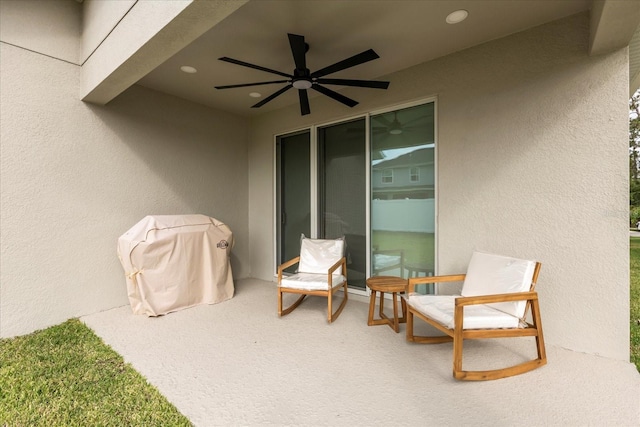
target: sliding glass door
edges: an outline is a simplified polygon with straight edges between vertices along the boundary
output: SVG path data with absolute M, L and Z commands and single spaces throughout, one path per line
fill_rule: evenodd
M 310 193 L 310 131 L 278 137 L 276 144 L 277 174 L 276 183 L 277 193 L 277 263 L 280 264 L 299 255 L 301 233 L 311 236 Z
M 367 252 L 366 239 L 367 228 L 366 221 L 366 201 L 367 197 L 366 176 L 366 123 L 364 118 L 357 120 L 319 128 L 318 133 L 318 235 L 323 238 L 333 238 L 344 237 L 346 241 L 346 248 L 348 279 L 349 287 L 365 290 L 366 271 L 366 256 Z
M 435 174 L 434 103 L 427 104 L 371 115 L 371 253 L 372 275 L 391 275 L 403 277 L 412 277 L 433 275 L 435 268 Z M 433 292 L 423 286 L 420 292 Z
M 300 233 L 317 238 L 345 238 L 349 286 L 353 289 L 365 290 L 366 278 L 375 275 L 390 275 L 404 278 L 433 275 L 435 271 L 435 120 L 434 102 L 427 103 L 370 115 L 368 122 L 365 117 L 336 124 L 314 127 L 307 131 L 277 137 L 276 143 L 277 173 L 277 262 L 281 263 L 299 254 Z M 431 288 L 423 287 L 419 292 L 433 292 Z

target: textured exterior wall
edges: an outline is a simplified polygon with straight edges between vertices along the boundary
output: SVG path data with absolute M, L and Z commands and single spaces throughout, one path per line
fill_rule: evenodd
M 0 5 L 0 38 L 3 42 L 12 44 L 73 63 L 78 65 L 81 51 L 82 17 L 82 5 L 74 0 L 1 0 Z
M 216 218 L 231 226 L 236 242 L 232 257 L 235 278 L 249 276 L 247 210 L 247 124 L 245 120 L 137 86 L 131 88 L 105 107 L 92 106 L 78 100 L 80 67 L 12 46 L 0 43 L 0 78 L 1 203 L 0 336 L 4 337 L 27 333 L 77 316 L 128 304 L 124 275 L 116 254 L 116 239 L 146 214 L 202 213 Z
M 627 50 L 594 57 L 588 57 L 589 19 L 586 13 L 538 27 L 387 76 L 391 82 L 388 92 L 355 90 L 344 92 L 362 103 L 350 111 L 323 97 L 311 99 L 312 114 L 301 118 L 296 106 L 254 119 L 249 151 L 251 263 L 254 277 L 273 280 L 273 135 L 429 96 L 437 96 L 438 204 L 438 269 L 441 274 L 463 272 L 474 249 L 536 259 L 543 263 L 538 287 L 546 341 L 574 350 L 624 360 L 629 358 L 629 303 L 627 111 L 628 61 Z

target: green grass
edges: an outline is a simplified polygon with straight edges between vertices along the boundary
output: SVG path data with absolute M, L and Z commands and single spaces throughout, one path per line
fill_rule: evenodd
M 631 237 L 630 240 L 630 325 L 630 346 L 631 362 L 635 364 L 640 372 L 640 237 Z
M 71 319 L 65 323 L 21 337 L 0 340 L 0 426 L 190 426 L 190 422 L 138 373 L 79 320 Z
M 427 260 L 434 260 L 435 243 L 434 242 L 435 237 L 433 233 L 403 232 L 376 231 L 372 233 L 372 246 L 379 250 L 396 250 L 402 248 L 404 252 L 404 263 L 418 263 Z

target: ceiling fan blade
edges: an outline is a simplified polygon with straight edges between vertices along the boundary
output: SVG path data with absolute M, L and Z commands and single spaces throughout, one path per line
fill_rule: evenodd
M 290 82 L 290 80 L 279 80 L 277 81 L 271 81 L 261 82 L 242 84 L 229 85 L 219 86 L 215 86 L 215 89 L 226 89 L 244 87 L 263 85 L 269 84 L 286 83 Z
M 288 34 L 291 49 L 295 64 L 297 69 L 302 71 L 306 70 L 306 46 L 305 41 L 303 36 L 292 34 Z
M 388 128 L 391 124 L 392 122 L 382 115 L 378 115 L 376 116 L 372 116 L 371 120 L 373 121 L 380 122 L 384 125 L 383 126 Z
M 383 89 L 387 89 L 389 85 L 389 82 L 383 81 L 360 80 L 346 79 L 330 79 L 320 78 L 316 80 L 319 83 L 324 84 L 337 85 L 348 86 L 361 87 Z
M 288 85 L 283 88 L 277 91 L 268 97 L 257 103 L 250 108 L 258 108 L 262 106 L 275 98 L 293 87 L 292 85 Z
M 220 57 L 219 60 L 242 66 L 259 70 L 279 75 L 286 77 L 292 78 L 294 76 L 279 71 L 270 69 L 238 60 L 226 57 Z
M 310 107 L 309 103 L 307 90 L 303 89 L 299 89 L 301 90 L 298 90 L 300 103 L 300 107 L 301 115 L 306 115 L 310 114 Z
M 311 73 L 310 77 L 315 78 L 321 77 L 339 71 L 373 60 L 379 58 L 378 54 L 372 49 L 368 50 L 324 68 L 313 73 Z
M 432 117 L 425 116 L 421 116 L 416 118 L 415 118 L 404 123 L 403 122 L 403 127 L 410 126 L 408 125 L 413 125 L 418 122 L 425 121 L 427 121 L 424 123 L 416 126 L 425 126 L 429 123 L 430 123 L 434 122 Z
M 314 84 L 311 88 L 329 97 L 350 107 L 353 107 L 359 103 L 354 100 L 340 94 L 330 89 L 324 87 L 317 84 Z

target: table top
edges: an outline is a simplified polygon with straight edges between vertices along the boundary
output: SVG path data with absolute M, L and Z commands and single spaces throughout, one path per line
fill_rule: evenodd
M 382 292 L 405 292 L 407 284 L 407 280 L 400 277 L 392 276 L 374 276 L 366 279 L 366 285 L 372 290 Z

